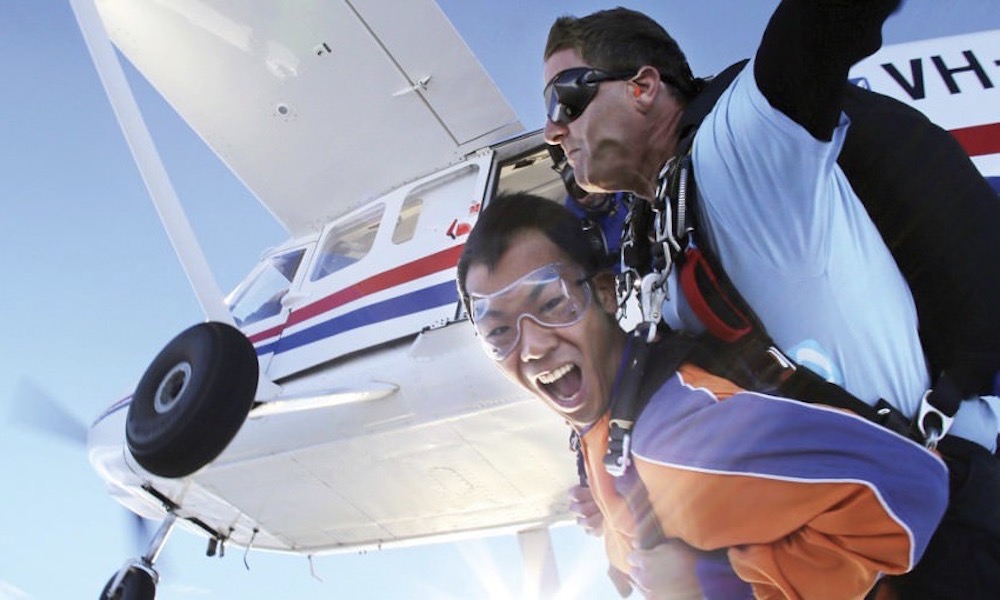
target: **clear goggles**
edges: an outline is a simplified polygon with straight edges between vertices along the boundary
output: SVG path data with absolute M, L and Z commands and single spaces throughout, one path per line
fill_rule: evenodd
M 564 70 L 555 75 L 545 87 L 543 94 L 546 104 L 547 118 L 554 123 L 566 124 L 578 118 L 597 94 L 600 82 L 627 80 L 637 75 L 634 71 L 628 72 L 624 71 L 610 72 L 588 67 L 577 67 Z
M 559 263 L 551 263 L 529 273 L 502 289 L 489 295 L 470 295 L 470 308 L 472 321 L 481 340 L 490 356 L 497 361 L 504 359 L 517 347 L 521 336 L 521 322 L 525 317 L 544 327 L 564 327 L 572 325 L 580 321 L 590 305 L 592 294 L 588 280 L 578 268 L 569 268 Z

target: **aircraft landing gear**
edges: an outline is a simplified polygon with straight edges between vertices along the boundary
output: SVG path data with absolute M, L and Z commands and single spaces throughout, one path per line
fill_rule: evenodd
M 154 600 L 159 576 L 153 566 L 167 538 L 172 530 L 177 518 L 173 513 L 169 513 L 150 542 L 145 554 L 137 559 L 131 560 L 112 576 L 101 593 L 100 600 Z
M 153 569 L 139 565 L 132 565 L 122 572 L 117 573 L 109 580 L 101 594 L 100 600 L 154 600 L 155 598 L 158 575 Z
M 256 352 L 250 341 L 235 327 L 219 322 L 204 322 L 189 328 L 173 339 L 154 359 L 137 385 L 126 419 L 126 440 L 131 455 L 145 470 L 162 477 L 177 478 L 189 475 L 215 459 L 228 445 L 244 422 L 254 401 L 259 372 Z

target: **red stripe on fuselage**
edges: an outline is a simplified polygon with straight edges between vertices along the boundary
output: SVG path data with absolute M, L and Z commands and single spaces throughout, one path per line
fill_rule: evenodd
M 458 245 L 378 274 L 332 294 L 318 301 L 293 311 L 284 324 L 262 331 L 249 337 L 250 341 L 255 344 L 266 339 L 278 336 L 285 328 L 301 322 L 360 298 L 416 279 L 455 266 L 461 254 L 464 245 Z
M 1000 123 L 994 123 L 951 130 L 950 132 L 959 142 L 970 156 L 976 156 L 1000 153 Z

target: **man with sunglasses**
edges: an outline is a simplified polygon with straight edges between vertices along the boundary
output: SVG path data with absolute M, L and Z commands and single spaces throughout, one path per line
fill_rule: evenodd
M 880 573 L 903 573 L 919 557 L 943 510 L 947 495 L 947 473 L 939 458 L 911 441 L 847 412 L 747 391 L 705 369 L 713 362 L 691 339 L 668 335 L 652 349 L 651 359 L 670 360 L 677 368 L 650 380 L 650 400 L 636 422 L 626 475 L 614 478 L 605 467 L 611 405 L 636 350 L 635 339 L 617 325 L 615 279 L 586 239 L 573 213 L 553 202 L 523 193 L 497 198 L 482 211 L 458 263 L 457 287 L 485 350 L 505 375 L 542 401 L 576 431 L 588 480 L 605 521 L 604 540 L 612 565 L 648 596 L 662 598 L 716 597 L 721 584 L 732 594 L 733 581 L 712 571 L 722 551 L 742 580 L 735 591 L 744 597 L 863 598 Z M 656 524 L 656 546 L 646 543 L 651 522 Z
M 969 307 L 980 319 L 982 354 L 957 348 L 957 368 L 984 358 L 995 363 L 998 321 L 979 293 L 953 285 L 977 281 L 993 291 L 999 283 L 995 236 L 979 235 L 984 225 L 997 222 L 997 199 L 953 141 L 912 146 L 892 140 L 910 131 L 873 137 L 873 118 L 850 117 L 846 76 L 851 65 L 879 48 L 881 24 L 898 7 L 898 0 L 784 0 L 776 9 L 755 55 L 723 91 L 696 131 L 689 155 L 697 190 L 697 231 L 778 347 L 797 363 L 873 406 L 881 400 L 906 420 L 923 413 L 930 380 L 919 331 L 917 307 L 909 284 L 929 288 L 938 304 L 931 316 L 938 322 L 956 319 L 940 307 Z M 618 8 L 581 18 L 563 17 L 551 27 L 545 51 L 546 141 L 561 146 L 580 186 L 587 191 L 627 191 L 652 202 L 668 188 L 664 176 L 675 157 L 686 126 L 685 111 L 701 99 L 706 82 L 693 77 L 682 51 L 664 29 L 644 15 Z M 994 454 L 1000 423 L 1000 401 L 989 395 L 989 376 L 961 403 L 947 438 L 933 439 L 951 467 L 953 501 L 945 524 L 918 570 L 895 583 L 904 597 L 993 598 L 1000 589 L 1000 471 Z M 972 196 L 978 204 L 977 213 L 961 215 L 963 226 L 938 232 L 921 250 L 931 252 L 942 232 L 969 249 L 967 261 L 925 263 L 895 260 L 878 228 L 871 218 L 892 221 L 885 214 L 869 216 L 857 194 L 871 190 L 873 194 L 899 194 L 936 199 Z M 664 320 L 674 328 L 696 332 L 704 329 L 682 294 L 673 293 L 662 306 Z M 893 177 L 875 172 L 872 182 L 853 178 L 860 161 L 893 163 Z M 884 157 L 855 151 L 852 165 L 840 165 L 853 136 L 879 148 Z M 897 207 L 886 201 L 887 214 L 897 216 L 896 230 L 903 239 L 912 229 Z M 954 220 L 954 212 L 927 204 L 922 218 Z

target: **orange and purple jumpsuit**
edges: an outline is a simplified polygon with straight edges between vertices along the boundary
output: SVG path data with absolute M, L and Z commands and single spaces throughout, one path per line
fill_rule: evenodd
M 633 427 L 631 472 L 616 480 L 602 466 L 608 439 L 608 414 L 581 436 L 581 446 L 592 493 L 605 519 L 605 542 L 613 566 L 628 573 L 627 557 L 638 534 L 635 517 L 626 500 L 629 476 L 639 477 L 648 496 L 648 506 L 666 538 L 676 538 L 700 551 L 725 550 L 733 572 L 750 585 L 757 598 L 862 599 L 881 574 L 898 574 L 910 570 L 922 554 L 946 507 L 948 492 L 947 474 L 942 460 L 919 445 L 849 412 L 744 390 L 697 367 L 685 364 L 656 391 Z

